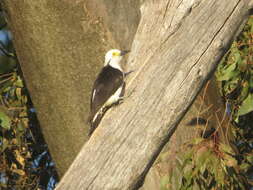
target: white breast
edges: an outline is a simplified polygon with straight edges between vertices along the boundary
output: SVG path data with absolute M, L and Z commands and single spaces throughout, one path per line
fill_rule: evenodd
M 122 91 L 123 90 L 123 86 L 122 86 L 114 93 L 115 94 L 111 96 L 100 109 L 94 116 L 92 120 L 94 122 L 96 119 L 99 113 L 100 115 L 103 111 L 105 107 L 109 107 L 113 104 L 118 102 Z M 93 95 L 94 97 L 95 93 L 95 91 Z
M 117 103 L 119 99 L 123 88 L 122 89 L 122 85 L 114 94 L 115 95 L 113 95 L 108 99 L 104 105 L 104 106 L 108 107 L 106 106 L 111 106 L 112 104 Z

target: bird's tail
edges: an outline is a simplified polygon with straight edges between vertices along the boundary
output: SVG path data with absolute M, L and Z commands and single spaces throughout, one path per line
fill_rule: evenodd
M 91 119 L 91 117 L 89 118 L 90 128 L 88 136 L 89 135 L 90 137 L 95 130 L 99 124 L 103 117 L 105 113 L 108 109 L 106 108 L 101 109 L 99 112 L 97 112 Z

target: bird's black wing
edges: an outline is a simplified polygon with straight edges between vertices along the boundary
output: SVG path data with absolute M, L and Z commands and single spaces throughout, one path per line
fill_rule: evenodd
M 124 76 L 123 72 L 108 65 L 102 69 L 94 83 L 94 84 L 91 96 L 90 109 L 91 111 L 89 119 L 92 120 L 94 116 L 104 104 L 110 97 L 110 96 L 114 94 L 120 86 L 124 85 Z

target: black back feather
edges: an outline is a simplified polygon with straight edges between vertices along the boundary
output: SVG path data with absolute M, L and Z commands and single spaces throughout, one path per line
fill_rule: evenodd
M 98 75 L 97 78 L 94 83 L 91 96 L 90 105 L 90 110 L 91 110 L 89 119 L 91 124 L 90 135 L 93 132 L 100 122 L 104 114 L 108 109 L 109 108 L 104 108 L 101 113 L 97 116 L 96 121 L 92 121 L 95 115 L 102 107 L 109 98 L 117 91 L 120 86 L 124 85 L 124 76 L 123 72 L 108 65 L 104 67 Z M 93 98 L 93 96 L 94 92 L 95 94 Z

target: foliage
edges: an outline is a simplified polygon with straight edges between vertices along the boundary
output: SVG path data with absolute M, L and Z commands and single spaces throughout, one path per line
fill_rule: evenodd
M 231 115 L 233 119 L 234 126 L 232 130 L 234 138 L 234 144 L 238 152 L 236 152 L 229 146 L 218 141 L 219 137 L 215 131 L 208 139 L 201 138 L 197 138 L 183 147 L 181 153 L 176 155 L 177 162 L 168 176 L 164 176 L 161 182 L 161 190 L 201 190 L 205 189 L 216 190 L 228 190 L 226 189 L 237 190 L 250 189 L 252 183 L 253 169 L 253 112 L 253 36 L 253 17 L 251 17 L 245 27 L 241 34 L 233 44 L 230 49 L 224 57 L 218 67 L 216 74 L 217 80 L 219 81 L 221 93 L 227 106 L 227 113 Z
M 56 183 L 57 175 L 46 145 L 41 134 L 34 110 L 23 81 L 21 72 L 18 66 L 16 58 L 13 53 L 9 53 L 12 49 L 11 44 L 8 46 L 0 42 L 0 121 L 0 182 L 0 190 L 11 189 L 11 190 L 48 189 L 53 189 Z
M 184 148 L 188 151 L 182 151 L 181 155 L 177 155 L 177 162 L 173 170 L 169 176 L 164 178 L 161 183 L 161 190 L 196 190 L 211 189 L 228 190 L 226 189 L 235 190 L 241 190 L 248 186 L 245 182 L 244 177 L 240 172 L 241 171 L 237 168 L 238 164 L 236 159 L 233 155 L 233 151 L 230 146 L 223 144 L 216 144 L 214 139 L 206 139 L 200 138 L 195 140 L 190 144 L 193 148 Z
M 22 187 L 27 183 L 25 179 L 26 174 L 25 169 L 26 164 L 25 161 L 31 158 L 30 152 L 27 151 L 28 147 L 24 138 L 25 132 L 28 127 L 27 108 L 26 109 L 27 98 L 24 94 L 22 90 L 23 84 L 15 72 L 2 75 L 0 82 L 2 84 L 0 88 L 0 93 L 1 109 L 0 113 L 1 127 L 1 151 L 0 168 L 5 170 L 5 172 L 1 171 L 1 175 L 6 175 L 6 183 L 1 183 L 1 188 L 7 187 L 12 178 L 16 178 L 18 184 Z
M 229 51 L 223 59 L 219 65 L 216 74 L 218 81 L 221 81 L 221 92 L 225 99 L 229 102 L 231 106 L 231 110 L 235 120 L 237 120 L 239 116 L 241 116 L 253 111 L 253 50 L 253 18 L 249 19 L 249 20 L 242 33 L 238 38 L 233 44 Z
M 248 22 L 244 28 L 242 32 L 237 39 L 233 44 L 230 50 L 223 59 L 221 63 L 218 68 L 217 74 L 217 78 L 220 82 L 221 88 L 221 93 L 226 101 L 230 107 L 231 114 L 234 120 L 233 119 L 234 126 L 233 131 L 235 139 L 234 143 L 237 147 L 238 153 L 238 160 L 240 163 L 239 167 L 242 173 L 246 174 L 248 183 L 253 184 L 252 178 L 253 174 L 252 168 L 253 164 L 253 106 L 253 39 L 253 17 L 251 16 Z M 232 77 L 223 78 L 221 73 L 226 73 L 227 76 L 229 72 Z M 231 66 L 236 67 L 230 71 L 226 69 Z

